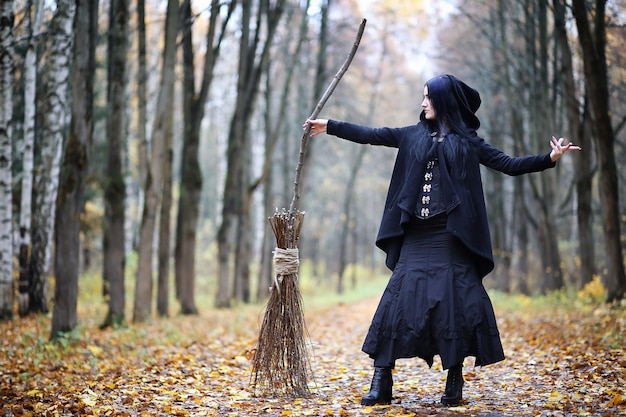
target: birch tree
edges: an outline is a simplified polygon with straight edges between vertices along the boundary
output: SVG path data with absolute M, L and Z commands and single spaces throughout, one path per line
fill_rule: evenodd
M 29 307 L 29 278 L 30 274 L 32 191 L 33 185 L 34 153 L 36 109 L 37 61 L 37 51 L 39 32 L 42 23 L 44 0 L 35 0 L 28 4 L 24 17 L 27 34 L 27 47 L 24 60 L 24 133 L 22 162 L 23 166 L 22 171 L 19 222 L 19 284 L 18 300 L 19 312 L 22 316 L 28 313 Z
M 154 235 L 156 223 L 156 214 L 161 200 L 163 180 L 161 168 L 163 162 L 165 142 L 171 113 L 173 108 L 173 89 L 175 78 L 176 41 L 179 25 L 179 5 L 177 0 L 169 0 L 167 10 L 164 35 L 165 41 L 160 84 L 152 133 L 152 146 L 148 170 L 148 178 L 145 185 L 145 198 L 139 239 L 138 267 L 136 277 L 135 296 L 133 314 L 133 322 L 144 322 L 150 318 L 152 309 L 153 285 L 152 267 Z
M 13 317 L 13 277 L 12 210 L 12 114 L 13 54 L 13 43 L 14 5 L 12 0 L 0 0 L 0 96 L 3 100 L 0 104 L 0 320 Z
M 44 123 L 42 131 L 43 142 L 41 146 L 42 167 L 37 177 L 36 203 L 33 212 L 33 234 L 31 266 L 30 300 L 29 307 L 32 312 L 48 313 L 48 277 L 50 270 L 53 245 L 53 237 L 59 181 L 60 165 L 64 139 L 67 133 L 67 124 L 70 113 L 69 98 L 69 76 L 72 59 L 73 32 L 72 28 L 75 10 L 74 0 L 59 0 L 50 25 L 48 38 L 50 51 L 45 101 Z
M 77 311 L 80 252 L 80 237 L 81 215 L 84 204 L 85 181 L 88 173 L 88 159 L 93 133 L 93 99 L 96 62 L 95 56 L 98 33 L 98 0 L 76 0 L 76 15 L 74 27 L 74 55 L 71 76 L 72 97 L 71 110 L 71 121 L 69 135 L 65 145 L 59 190 L 55 238 L 55 290 L 51 337 L 55 338 L 61 333 L 70 331 L 77 325 Z
M 108 102 L 107 135 L 108 147 L 106 181 L 104 188 L 105 214 L 103 225 L 103 280 L 108 286 L 108 313 L 101 327 L 125 325 L 125 238 L 124 233 L 126 189 L 122 169 L 122 152 L 124 140 L 125 102 L 125 80 L 127 67 L 129 0 L 111 0 L 109 14 L 108 57 L 108 89 L 107 94 Z

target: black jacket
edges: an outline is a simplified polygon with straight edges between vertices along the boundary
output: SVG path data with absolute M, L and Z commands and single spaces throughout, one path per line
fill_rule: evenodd
M 511 157 L 490 145 L 477 135 L 470 139 L 469 151 L 465 160 L 465 176 L 460 175 L 458 169 L 451 170 L 446 164 L 442 146 L 438 147 L 442 188 L 443 203 L 448 215 L 447 230 L 455 236 L 473 253 L 477 255 L 476 262 L 481 278 L 494 269 L 494 261 L 479 164 L 512 176 L 544 170 L 556 166 L 548 154 L 535 155 L 519 157 Z M 328 120 L 327 133 L 357 143 L 395 147 L 398 151 L 390 183 L 376 243 L 387 255 L 386 262 L 387 267 L 393 270 L 399 258 L 404 233 L 403 225 L 410 220 L 416 204 L 424 173 L 425 166 L 413 155 L 415 140 L 431 140 L 431 133 L 423 122 L 410 126 L 398 128 L 371 128 L 350 123 Z

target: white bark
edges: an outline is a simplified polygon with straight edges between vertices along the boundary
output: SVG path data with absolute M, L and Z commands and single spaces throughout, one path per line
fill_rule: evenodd
M 11 170 L 12 154 L 11 150 L 12 144 L 12 93 L 13 71 L 13 25 L 14 17 L 12 0 L 0 0 L 0 96 L 3 100 L 0 104 L 0 318 L 12 317 L 13 313 L 13 256 L 12 233 L 12 177 Z
M 50 40 L 50 60 L 46 102 L 46 110 L 43 129 L 42 158 L 44 167 L 38 180 L 38 189 L 34 211 L 33 234 L 33 255 L 32 262 L 34 279 L 36 283 L 37 301 L 42 311 L 46 312 L 47 278 L 49 272 L 52 250 L 53 234 L 63 141 L 67 131 L 69 112 L 69 99 L 68 95 L 69 75 L 71 66 L 73 35 L 72 27 L 75 7 L 75 2 L 71 0 L 59 0 L 53 19 Z
M 23 165 L 21 187 L 20 216 L 19 220 L 20 252 L 25 254 L 25 258 L 20 257 L 20 280 L 28 280 L 28 275 L 27 270 L 28 266 L 31 241 L 31 217 L 34 157 L 35 123 L 36 111 L 37 47 L 39 30 L 41 26 L 43 14 L 43 0 L 34 0 L 32 7 L 33 20 L 30 19 L 31 14 L 28 10 L 25 15 L 26 25 L 30 33 L 29 41 L 24 61 L 24 134 L 22 163 Z M 28 309 L 28 292 L 20 291 L 18 295 L 20 310 L 20 314 L 25 314 Z M 24 283 L 20 282 L 20 289 L 23 285 L 28 289 L 28 281 Z

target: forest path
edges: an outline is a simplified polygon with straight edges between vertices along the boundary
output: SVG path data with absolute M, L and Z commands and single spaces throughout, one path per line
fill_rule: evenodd
M 373 363 L 359 348 L 379 299 L 371 299 L 307 310 L 307 324 L 311 343 L 312 389 L 309 398 L 267 398 L 254 395 L 250 386 L 251 364 L 247 357 L 254 344 L 262 314 L 259 309 L 217 310 L 196 317 L 174 317 L 122 330 L 98 330 L 95 320 L 81 330 L 81 335 L 68 338 L 65 344 L 51 345 L 46 342 L 49 318 L 28 318 L 0 324 L 2 343 L 0 347 L 0 416 L 89 416 L 430 416 L 601 416 L 626 415 L 626 357 L 625 350 L 626 312 L 605 308 L 521 308 L 495 307 L 507 360 L 482 368 L 474 368 L 472 358 L 466 359 L 464 401 L 459 407 L 444 407 L 438 403 L 445 384 L 445 375 L 437 359 L 432 369 L 419 359 L 398 360 L 394 375 L 394 402 L 388 406 L 362 407 L 359 401 L 369 388 Z

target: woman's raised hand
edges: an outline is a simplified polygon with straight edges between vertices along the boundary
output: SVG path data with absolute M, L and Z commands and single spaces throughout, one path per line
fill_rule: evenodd
M 323 133 L 326 133 L 328 120 L 326 119 L 307 119 L 303 126 L 303 130 L 310 126 L 310 136 L 313 137 Z
M 553 162 L 557 161 L 564 153 L 570 150 L 582 150 L 579 146 L 574 145 L 570 142 L 563 146 L 564 138 L 557 139 L 556 137 L 552 136 L 550 143 L 552 150 L 550 153 L 550 157 Z

